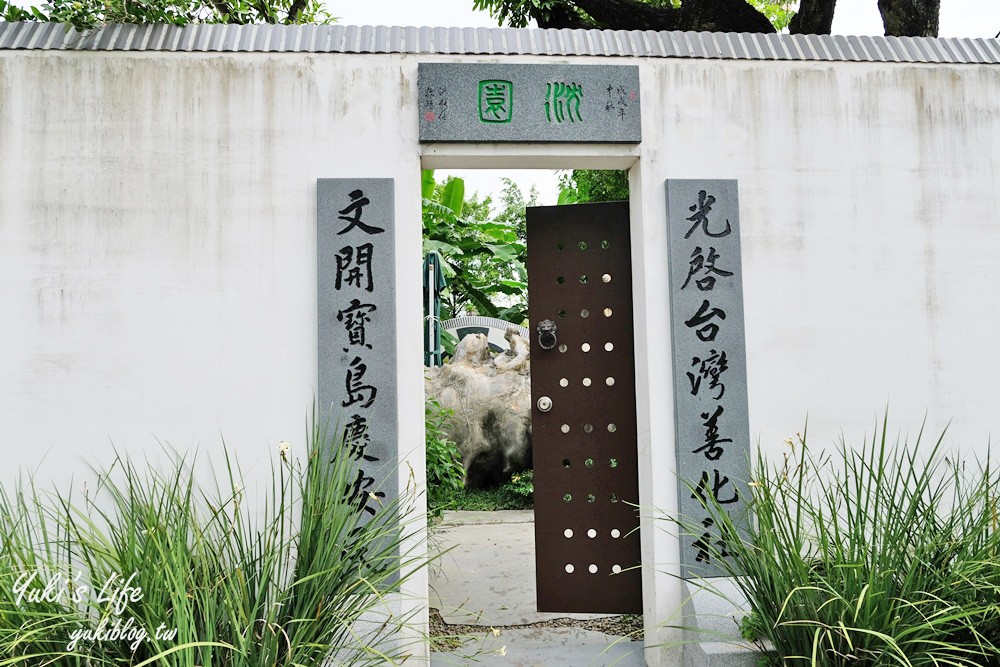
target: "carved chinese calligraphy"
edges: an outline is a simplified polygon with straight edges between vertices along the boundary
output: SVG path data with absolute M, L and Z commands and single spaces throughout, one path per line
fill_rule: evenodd
M 421 63 L 418 67 L 418 89 L 420 142 L 580 142 L 636 143 L 641 140 L 640 104 L 638 67 L 630 66 L 553 64 L 549 65 L 490 63 Z
M 374 515 L 382 503 L 397 496 L 398 432 L 397 421 L 394 286 L 394 246 L 392 228 L 394 213 L 394 188 L 392 179 L 320 179 L 317 183 L 317 203 L 319 360 L 318 401 L 332 429 L 337 428 L 336 446 L 343 447 L 357 466 L 356 475 L 343 491 L 344 500 L 364 515 Z
M 715 560 L 728 554 L 707 507 L 723 509 L 745 526 L 747 504 L 750 498 L 748 481 L 749 445 L 742 288 L 737 189 L 736 181 L 670 180 L 666 182 L 673 351 L 677 461 L 679 477 L 679 514 L 692 529 L 681 541 L 682 577 L 720 575 Z

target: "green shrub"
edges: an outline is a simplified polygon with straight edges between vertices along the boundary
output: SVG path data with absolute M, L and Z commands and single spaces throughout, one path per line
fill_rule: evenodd
M 451 497 L 449 508 L 458 510 L 479 511 L 524 510 L 533 508 L 533 495 L 532 470 L 514 474 L 511 479 L 499 486 L 486 489 L 462 489 Z
M 285 443 L 272 463 L 272 478 L 265 503 L 245 496 L 237 463 L 227 456 L 227 475 L 212 488 L 199 485 L 192 473 L 195 460 L 176 456 L 167 472 L 120 458 L 81 499 L 62 492 L 40 493 L 30 480 L 0 495 L 0 665 L 54 665 L 65 667 L 153 664 L 166 667 L 298 665 L 342 664 L 353 665 L 400 663 L 408 652 L 398 635 L 409 619 L 387 612 L 383 594 L 392 590 L 420 564 L 409 550 L 413 541 L 400 532 L 399 518 L 407 512 L 411 491 L 392 502 L 370 503 L 375 515 L 360 511 L 344 491 L 355 481 L 357 468 L 342 446 L 313 425 L 304 462 L 291 456 Z M 78 632 L 106 629 L 117 623 L 150 633 L 133 641 L 72 641 Z M 140 592 L 115 605 L 98 592 L 104 582 L 133 575 L 130 585 Z M 42 594 L 49 582 L 57 583 L 48 596 Z
M 533 471 L 529 469 L 515 474 L 506 482 L 498 487 L 487 489 L 464 489 L 465 473 L 458 447 L 447 435 L 447 424 L 454 414 L 451 410 L 444 408 L 434 399 L 427 399 L 425 406 L 426 469 L 427 482 L 428 514 L 432 517 L 439 517 L 444 510 L 488 511 L 518 509 L 531 509 L 533 505 Z
M 457 444 L 447 437 L 447 424 L 453 415 L 453 411 L 442 407 L 435 399 L 427 399 L 425 407 L 426 471 L 428 503 L 428 511 L 431 516 L 439 516 L 444 509 L 449 509 L 453 504 L 454 496 L 463 490 L 465 474 Z
M 753 611 L 741 628 L 746 636 L 771 643 L 773 665 L 995 665 L 998 618 L 998 542 L 996 510 L 998 478 L 990 468 L 972 472 L 942 456 L 941 439 L 926 446 L 921 434 L 912 445 L 888 444 L 885 420 L 870 442 L 852 450 L 842 441 L 833 456 L 812 453 L 803 437 L 787 441 L 790 448 L 782 465 L 771 465 L 759 454 L 751 477 L 753 523 L 748 534 L 741 534 L 725 510 L 717 504 L 708 508 L 721 532 L 728 558 L 713 544 L 711 558 L 733 576 Z M 684 531 L 698 535 L 700 526 L 686 526 Z
M 524 471 L 513 474 L 511 478 L 504 486 L 513 494 L 533 501 L 533 495 L 534 491 L 533 482 L 533 470 L 529 469 Z

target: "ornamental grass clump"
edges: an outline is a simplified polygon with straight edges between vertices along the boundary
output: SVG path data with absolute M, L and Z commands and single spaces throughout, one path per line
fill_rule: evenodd
M 932 443 L 925 442 L 922 429 L 915 442 L 889 443 L 885 419 L 870 441 L 851 449 L 844 442 L 829 456 L 812 452 L 803 436 L 789 441 L 783 464 L 773 465 L 759 455 L 753 471 L 750 531 L 741 537 L 735 523 L 719 504 L 708 508 L 721 530 L 728 558 L 717 545 L 711 558 L 733 577 L 752 610 L 742 625 L 745 637 L 758 641 L 766 665 L 995 665 L 998 652 L 998 541 L 996 505 L 999 479 L 991 467 L 971 469 L 944 457 L 941 437 Z
M 313 425 L 304 461 L 293 456 L 284 442 L 272 463 L 271 485 L 263 502 L 247 496 L 238 465 L 227 455 L 225 473 L 213 485 L 201 486 L 192 473 L 195 460 L 176 456 L 166 472 L 119 457 L 82 498 L 70 494 L 40 492 L 30 480 L 0 494 L 0 665 L 91 667 L 111 665 L 189 667 L 239 667 L 397 664 L 410 652 L 399 634 L 410 619 L 393 609 L 399 584 L 420 564 L 412 551 L 414 542 L 399 530 L 413 492 L 402 493 L 398 501 L 365 503 L 376 513 L 359 512 L 359 501 L 345 493 L 355 481 L 357 466 L 325 430 Z

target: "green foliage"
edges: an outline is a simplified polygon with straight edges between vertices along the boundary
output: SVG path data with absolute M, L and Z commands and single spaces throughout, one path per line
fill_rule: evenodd
M 0 0 L 0 17 L 4 20 L 34 20 L 63 23 L 80 31 L 116 23 L 162 23 L 176 25 L 186 25 L 190 23 L 222 23 L 239 24 L 262 23 L 297 24 L 328 24 L 335 21 L 320 0 L 51 0 L 39 6 L 19 7 L 6 0 Z
M 515 184 L 508 179 L 501 195 L 502 209 L 491 217 L 491 199 L 464 198 L 464 180 L 450 177 L 443 185 L 435 183 L 432 171 L 424 171 L 422 177 L 424 241 L 424 252 L 435 251 L 442 256 L 442 267 L 449 284 L 442 294 L 442 318 L 447 319 L 465 314 L 478 314 L 520 323 L 527 319 L 526 242 L 524 216 L 524 198 Z
M 533 494 L 525 495 L 525 486 L 511 480 L 504 484 L 494 488 L 477 490 L 463 489 L 453 495 L 449 501 L 449 509 L 459 510 L 480 511 L 521 510 L 533 508 Z
M 990 467 L 973 472 L 943 457 L 940 438 L 930 446 L 922 442 L 922 430 L 913 445 L 888 443 L 886 419 L 869 442 L 854 450 L 842 442 L 833 456 L 812 453 L 803 437 L 786 441 L 790 449 L 779 467 L 758 456 L 751 485 L 754 522 L 748 535 L 740 534 L 726 510 L 717 503 L 707 508 L 720 530 L 729 558 L 723 558 L 718 544 L 711 544 L 711 559 L 734 577 L 753 610 L 741 628 L 746 637 L 769 642 L 775 652 L 765 659 L 776 665 L 996 665 L 1000 623 L 1000 545 L 996 509 L 1000 478 Z M 682 526 L 688 534 L 701 534 L 701 524 Z
M 426 470 L 428 501 L 428 511 L 431 516 L 439 516 L 444 509 L 448 509 L 453 496 L 462 490 L 465 474 L 457 444 L 447 437 L 447 424 L 453 416 L 453 410 L 443 408 L 435 399 L 427 399 L 425 406 Z
M 492 489 L 474 490 L 464 488 L 464 469 L 457 446 L 447 435 L 447 424 L 454 414 L 451 410 L 444 408 L 434 399 L 428 399 L 425 405 L 426 470 L 428 495 L 428 514 L 433 518 L 439 517 L 444 510 L 466 510 L 489 511 L 512 509 L 531 509 L 533 505 L 533 470 L 527 470 L 514 474 L 508 482 Z
M 779 32 L 787 28 L 798 8 L 799 0 L 747 0 L 753 7 L 766 16 L 775 28 Z
M 560 188 L 558 204 L 590 203 L 616 201 L 624 201 L 629 199 L 628 171 L 620 170 L 574 170 L 559 174 Z
M 42 12 L 36 7 L 22 8 L 12 4 L 5 0 L 0 0 L 0 21 L 13 22 L 19 21 L 44 20 Z
M 473 0 L 474 9 L 486 11 L 502 25 L 514 27 L 526 27 L 533 16 L 544 21 L 548 21 L 563 12 L 593 23 L 593 19 L 572 0 Z M 767 17 L 777 30 L 785 29 L 798 8 L 799 0 L 746 0 L 749 4 Z M 655 7 L 662 7 L 667 11 L 680 8 L 683 0 L 639 0 L 645 4 Z M 638 29 L 646 26 L 635 26 Z
M 514 473 L 509 481 L 504 486 L 508 488 L 513 494 L 529 499 L 533 499 L 534 488 L 533 485 L 533 470 L 529 469 L 518 473 Z
M 492 17 L 496 18 L 499 24 L 514 27 L 526 27 L 531 17 L 529 13 L 533 8 L 545 16 L 550 16 L 553 10 L 567 4 L 562 0 L 473 0 L 473 9 L 488 11 Z
M 285 443 L 272 463 L 272 476 L 263 498 L 255 498 L 242 489 L 240 468 L 227 454 L 224 477 L 205 487 L 194 480 L 195 460 L 175 455 L 170 467 L 141 467 L 121 457 L 80 498 L 60 491 L 42 494 L 30 481 L 0 493 L 0 665 L 53 665 L 59 667 L 140 666 L 154 664 L 158 667 L 318 665 L 331 656 L 336 664 L 399 664 L 407 651 L 398 634 L 409 618 L 385 614 L 383 596 L 418 566 L 397 523 L 408 510 L 409 494 L 380 508 L 370 517 L 345 498 L 344 490 L 355 480 L 356 467 L 347 450 L 313 425 L 304 461 L 291 456 Z M 75 632 L 113 627 L 116 622 L 151 633 L 143 642 L 72 640 Z M 116 605 L 98 592 L 111 577 L 130 578 L 137 591 Z M 48 583 L 56 581 L 55 594 L 35 602 Z M 384 624 L 358 623 L 375 613 Z M 18 601 L 17 590 L 28 594 Z

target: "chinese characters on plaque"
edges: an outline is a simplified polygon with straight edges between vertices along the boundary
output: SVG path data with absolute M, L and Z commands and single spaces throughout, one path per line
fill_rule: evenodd
M 679 480 L 679 513 L 685 523 L 698 529 L 681 538 L 681 576 L 719 576 L 716 558 L 726 557 L 726 546 L 705 506 L 718 506 L 728 512 L 740 526 L 746 526 L 749 497 L 749 433 L 737 182 L 730 180 L 670 180 L 666 183 L 677 461 Z
M 397 417 L 394 282 L 394 185 L 392 179 L 318 179 L 317 184 L 318 296 L 319 347 L 318 402 L 331 429 L 339 429 L 335 442 L 346 450 L 356 466 L 355 477 L 343 490 L 344 499 L 360 513 L 374 515 L 382 503 L 397 497 L 398 433 Z
M 637 143 L 641 140 L 638 68 L 633 66 L 587 65 L 520 65 L 489 63 L 423 63 L 418 65 L 420 142 L 586 142 Z

